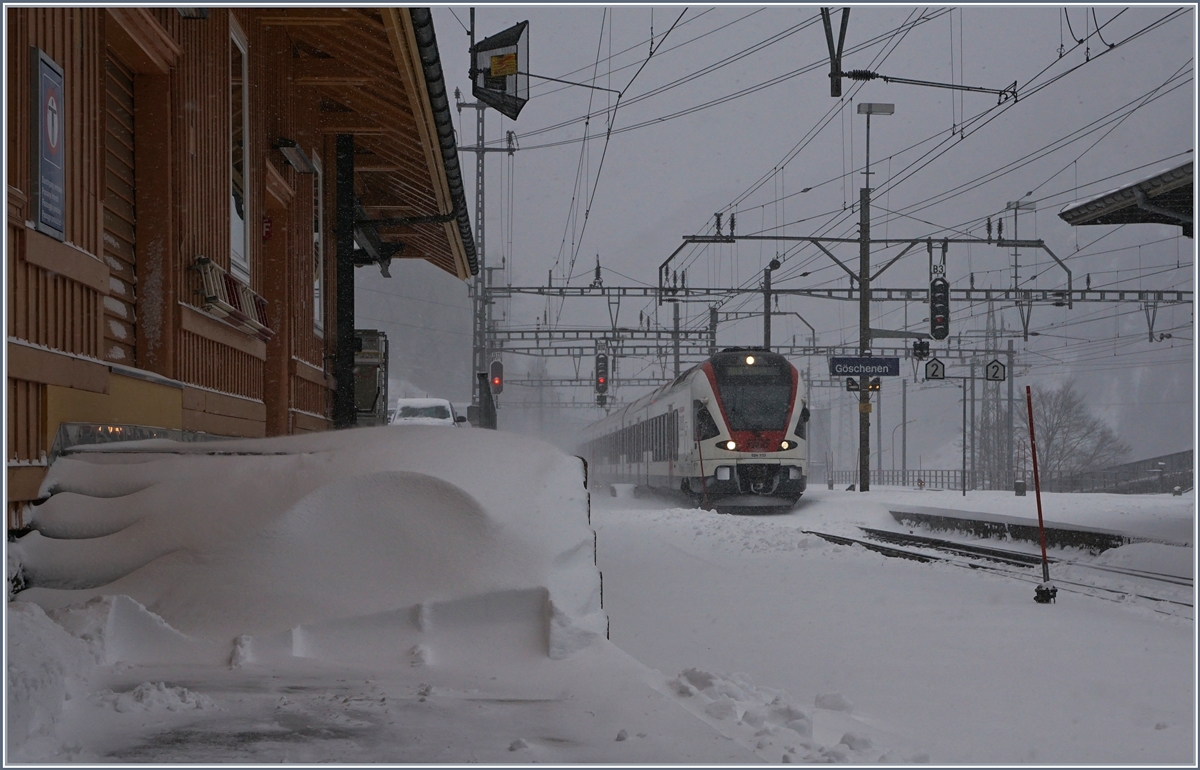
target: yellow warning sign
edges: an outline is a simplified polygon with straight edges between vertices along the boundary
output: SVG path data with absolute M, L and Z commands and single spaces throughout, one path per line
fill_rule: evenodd
M 490 73 L 492 77 L 497 77 L 515 75 L 518 73 L 516 53 L 509 53 L 490 57 Z
M 864 403 L 860 402 L 859 405 L 859 409 L 860 413 L 872 413 L 872 405 L 869 401 Z

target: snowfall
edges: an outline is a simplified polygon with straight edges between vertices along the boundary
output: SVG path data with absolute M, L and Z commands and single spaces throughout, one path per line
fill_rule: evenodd
M 193 443 L 154 441 L 96 446 L 58 459 L 50 469 L 30 532 L 8 546 L 6 763 L 209 763 L 764 764 L 826 762 L 857 764 L 1179 764 L 1196 763 L 1196 649 L 1194 609 L 1195 495 L 1042 495 L 1046 520 L 1128 532 L 1136 542 L 1101 553 L 1052 548 L 1056 603 L 1034 603 L 1037 568 L 971 569 L 961 559 L 920 563 L 828 541 L 813 531 L 862 539 L 861 526 L 907 531 L 888 511 L 916 507 L 1037 519 L 1036 496 L 878 487 L 868 493 L 812 487 L 790 513 L 731 516 L 592 482 L 589 495 L 582 461 L 538 440 L 510 433 L 430 426 L 386 426 L 298 437 Z M 1147 582 L 1144 573 L 1175 574 L 1175 583 Z M 1036 551 L 1036 544 L 991 543 Z

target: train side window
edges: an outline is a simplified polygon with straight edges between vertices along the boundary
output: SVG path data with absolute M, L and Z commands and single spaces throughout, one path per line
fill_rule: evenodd
M 707 408 L 697 399 L 693 404 L 695 416 L 695 436 L 696 440 L 701 441 L 717 437 L 720 432 L 715 421 Z
M 810 412 L 805 404 L 802 408 L 795 430 L 795 434 L 801 439 L 807 440 L 807 424 L 810 418 Z

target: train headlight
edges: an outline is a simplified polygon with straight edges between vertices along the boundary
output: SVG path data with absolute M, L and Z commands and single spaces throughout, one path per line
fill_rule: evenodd
M 781 449 L 783 450 L 787 450 L 792 447 L 792 446 L 791 442 L 785 440 L 781 442 Z
M 755 362 L 755 358 L 752 356 L 747 356 L 744 362 L 748 365 L 753 365 Z
M 724 448 L 730 451 L 736 450 L 737 444 L 731 440 L 724 443 Z

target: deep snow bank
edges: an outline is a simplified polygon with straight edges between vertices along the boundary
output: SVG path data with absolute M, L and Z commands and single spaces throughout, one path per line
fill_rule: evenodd
M 18 598 L 52 610 L 100 596 L 124 595 L 192 642 L 197 659 L 231 658 L 236 637 L 268 638 L 345 619 L 400 613 L 419 629 L 423 608 L 474 599 L 489 607 L 486 597 L 529 591 L 541 598 L 540 617 L 522 616 L 542 627 L 542 653 L 563 657 L 605 631 L 582 463 L 537 440 L 493 431 L 456 431 L 418 426 L 396 426 L 293 437 L 193 444 L 158 441 L 103 446 L 55 463 L 42 490 L 54 495 L 34 512 L 34 531 L 11 547 L 29 587 Z
M 400 425 L 291 438 L 186 444 L 158 441 L 106 446 L 57 461 L 42 491 L 53 496 L 34 512 L 35 531 L 10 547 L 10 570 L 30 585 L 9 606 L 8 757 L 17 761 L 320 762 L 548 761 L 747 762 L 750 750 L 677 706 L 650 683 L 661 678 L 605 641 L 606 629 L 582 462 L 538 441 L 504 433 Z

